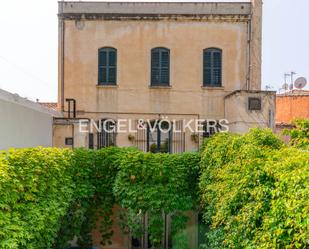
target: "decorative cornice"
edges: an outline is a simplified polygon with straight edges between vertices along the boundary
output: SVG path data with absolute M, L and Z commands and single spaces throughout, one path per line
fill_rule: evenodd
M 239 22 L 244 22 L 250 20 L 250 15 L 227 15 L 199 14 L 195 15 L 181 14 L 137 14 L 139 15 L 133 14 L 122 14 L 114 13 L 116 14 L 90 13 L 84 14 L 68 13 L 63 14 L 58 14 L 59 18 L 66 20 L 79 20 L 77 21 L 86 20 L 88 21 L 95 20 L 123 21 L 131 20 L 132 21 L 155 21 L 166 20 L 189 21 L 218 21 Z
M 59 2 L 59 18 L 67 20 L 139 20 L 202 20 L 218 20 L 239 21 L 248 20 L 251 16 L 252 10 L 251 12 L 252 6 L 250 2 L 228 2 L 224 3 L 220 2 L 70 2 L 64 1 L 66 2 Z

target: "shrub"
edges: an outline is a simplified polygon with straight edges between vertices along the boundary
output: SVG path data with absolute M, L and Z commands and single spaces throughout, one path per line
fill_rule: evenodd
M 273 178 L 275 183 L 271 193 L 271 204 L 269 212 L 264 215 L 263 219 L 263 223 L 260 230 L 256 234 L 253 243 L 259 245 L 256 247 L 262 249 L 267 248 L 309 248 L 309 193 L 309 153 L 292 148 L 285 148 L 273 154 L 271 159 L 267 161 L 265 168 L 267 174 Z
M 67 150 L 35 148 L 37 149 L 26 149 L 12 150 L 0 153 L 0 248 L 7 249 L 25 248 L 27 249 L 50 248 L 53 244 L 57 232 L 60 227 L 59 220 L 66 212 L 73 197 L 74 193 L 74 186 L 71 175 L 71 158 L 72 152 Z
M 38 249 L 43 248 L 66 249 L 70 240 L 77 238 L 80 247 L 86 249 L 92 245 L 91 232 L 97 227 L 102 234 L 102 244 L 110 243 L 112 233 L 112 209 L 115 204 L 120 205 L 120 222 L 124 231 L 138 236 L 144 231 L 139 222 L 144 215 L 149 217 L 148 230 L 153 248 L 161 248 L 164 225 L 163 214 L 172 217 L 171 231 L 174 249 L 189 249 L 187 228 L 187 211 L 198 209 L 201 202 L 204 220 L 208 227 L 204 248 L 260 248 L 309 248 L 309 170 L 309 152 L 304 149 L 297 149 L 299 142 L 293 147 L 287 147 L 269 130 L 254 129 L 244 136 L 221 133 L 205 141 L 201 153 L 165 154 L 144 153 L 132 148 L 117 148 L 111 147 L 96 151 L 83 149 L 69 150 L 35 148 L 37 149 L 20 149 L 0 153 L 0 249 Z
M 172 234 L 179 234 L 186 226 L 187 220 L 184 212 L 193 209 L 196 202 L 198 164 L 199 160 L 198 155 L 193 153 L 177 154 L 159 154 L 145 153 L 138 151 L 131 151 L 121 160 L 119 169 L 114 186 L 114 193 L 117 201 L 126 212 L 121 215 L 126 217 L 125 223 L 128 227 L 127 230 L 133 231 L 134 235 L 138 236 L 142 229 L 139 226 L 135 227 L 136 221 L 142 214 L 147 214 L 149 218 L 149 225 L 150 241 L 154 248 L 161 248 L 161 240 L 163 236 L 163 224 L 162 213 L 171 215 L 174 223 Z
M 295 126 L 296 127 L 290 130 L 285 130 L 284 133 L 285 135 L 289 135 L 291 138 L 290 144 L 299 148 L 306 149 L 308 150 L 309 148 L 309 119 L 296 119 L 298 120 L 294 120 L 293 123 Z
M 209 230 L 206 235 L 207 240 L 203 248 L 306 248 L 308 244 L 308 230 L 308 193 L 308 153 L 293 149 L 286 148 L 278 138 L 269 131 L 255 129 L 245 135 L 241 136 L 226 134 L 219 134 L 205 142 L 205 147 L 202 152 L 200 185 L 201 199 L 204 210 L 204 220 L 209 226 Z
M 75 237 L 78 239 L 78 243 L 81 248 L 90 248 L 92 245 L 92 231 L 98 227 L 101 234 L 101 244 L 111 243 L 110 239 L 112 235 L 112 222 L 111 218 L 113 205 L 115 204 L 114 196 L 112 190 L 116 175 L 118 172 L 118 166 L 123 154 L 130 149 L 122 149 L 114 147 L 110 147 L 95 151 L 83 149 L 75 149 L 72 160 L 74 167 L 73 181 L 75 186 L 74 198 L 66 215 L 61 219 L 61 226 L 56 243 L 56 249 L 64 249 L 68 248 L 68 242 Z

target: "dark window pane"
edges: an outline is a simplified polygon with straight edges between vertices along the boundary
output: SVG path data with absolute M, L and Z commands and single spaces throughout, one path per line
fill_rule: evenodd
M 152 50 L 151 55 L 151 84 L 154 85 L 169 85 L 169 60 L 170 62 L 169 54 L 169 50 L 164 48 L 156 48 Z
M 152 73 L 151 80 L 152 84 L 159 84 L 160 80 L 160 70 L 158 68 L 154 68 L 152 69 Z
M 99 66 L 98 75 L 98 82 L 101 83 L 103 82 L 103 68 L 100 68 Z
M 221 69 L 214 69 L 213 72 L 213 82 L 211 82 L 215 85 L 221 85 Z
M 204 85 L 211 86 L 221 86 L 222 84 L 222 52 L 218 49 L 206 49 L 208 50 L 204 50 L 204 57 L 203 55 L 204 63 L 204 68 L 203 73 L 204 81 Z
M 99 65 L 102 66 L 106 66 L 107 64 L 107 52 L 105 51 L 100 51 L 99 56 Z
M 107 81 L 107 68 L 105 67 L 100 67 L 99 70 L 99 83 L 106 83 Z
M 108 75 L 108 71 L 106 67 L 104 67 L 102 71 L 103 73 L 102 78 L 103 76 L 103 82 L 107 82 L 108 81 L 107 77 L 108 77 L 107 73 Z
M 104 48 L 99 50 L 99 61 L 98 76 L 98 80 L 99 84 L 116 84 L 117 65 L 117 52 L 115 49 L 111 48 Z
M 160 67 L 160 55 L 159 51 L 154 51 L 152 54 L 152 60 L 151 58 L 152 62 L 152 67 Z
M 204 84 L 207 85 L 211 85 L 211 69 L 204 69 Z
M 216 67 L 221 67 L 221 53 L 219 52 L 214 52 L 213 55 L 213 66 Z
M 116 66 L 116 55 L 115 51 L 110 51 L 109 54 L 109 66 Z
M 161 67 L 167 67 L 168 69 L 169 65 L 169 53 L 167 51 L 163 51 L 161 55 Z
M 94 134 L 93 133 L 89 133 L 89 146 L 88 144 L 89 149 L 94 149 Z
M 211 67 L 211 52 L 204 52 L 204 67 Z
M 168 84 L 169 82 L 169 70 L 167 69 L 161 69 L 161 83 L 164 84 Z
M 114 67 L 110 67 L 109 69 L 108 82 L 111 83 L 116 83 L 116 68 Z

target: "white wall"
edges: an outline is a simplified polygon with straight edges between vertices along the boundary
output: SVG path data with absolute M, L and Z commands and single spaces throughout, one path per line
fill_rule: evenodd
M 17 148 L 26 148 L 40 146 L 48 147 L 52 146 L 52 132 L 53 116 L 52 111 L 37 104 L 13 94 L 0 90 L 0 149 Z

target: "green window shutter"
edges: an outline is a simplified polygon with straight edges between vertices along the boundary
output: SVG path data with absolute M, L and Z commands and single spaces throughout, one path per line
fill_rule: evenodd
M 159 82 L 163 85 L 169 85 L 169 56 L 169 52 L 168 50 L 166 51 L 161 51 L 161 82 Z
M 98 77 L 98 84 L 101 85 L 116 85 L 117 65 L 117 50 L 113 48 L 103 48 L 99 50 L 99 56 Z
M 218 87 L 222 86 L 222 51 L 219 49 L 212 48 L 208 49 L 205 49 L 203 53 L 203 85 L 206 86 L 214 87 Z
M 153 48 L 151 52 L 151 85 L 154 86 L 168 86 L 169 84 L 169 80 L 170 76 L 169 75 L 170 71 L 169 66 L 170 68 L 170 53 L 168 49 L 164 48 Z
M 151 85 L 158 85 L 160 81 L 160 53 L 159 49 L 153 49 L 151 55 Z

